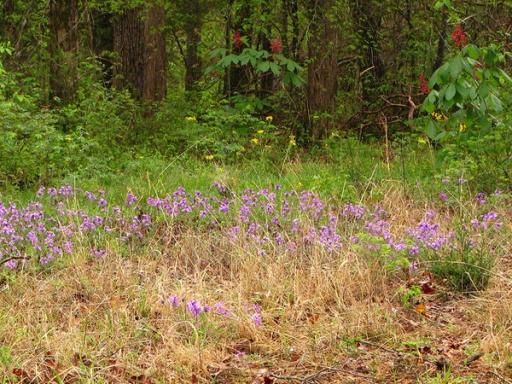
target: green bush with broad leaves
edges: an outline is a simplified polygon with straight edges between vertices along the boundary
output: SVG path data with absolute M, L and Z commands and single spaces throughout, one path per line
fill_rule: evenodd
M 510 109 L 512 98 L 512 79 L 503 68 L 506 61 L 510 54 L 501 50 L 497 45 L 479 47 L 473 44 L 469 44 L 460 49 L 433 73 L 428 83 L 429 91 L 422 105 L 423 115 L 415 121 L 433 143 L 441 147 L 440 153 L 448 168 L 447 172 L 465 173 L 468 178 L 483 186 L 510 183 L 512 164 L 512 113 Z

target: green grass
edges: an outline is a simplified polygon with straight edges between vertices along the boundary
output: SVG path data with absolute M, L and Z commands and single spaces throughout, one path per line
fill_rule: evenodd
M 240 159 L 236 164 L 229 162 L 211 162 L 186 154 L 168 158 L 152 153 L 133 155 L 131 160 L 111 164 L 110 169 L 99 171 L 85 170 L 51 182 L 52 185 L 72 184 L 88 190 L 105 189 L 112 200 L 122 201 L 128 189 L 142 195 L 162 195 L 182 185 L 188 190 L 208 190 L 214 181 L 220 181 L 237 191 L 247 188 L 259 188 L 280 184 L 287 190 L 312 190 L 318 192 L 322 197 L 339 201 L 380 200 L 391 184 L 407 189 L 416 200 L 432 200 L 438 193 L 442 171 L 438 167 L 438 162 L 430 151 L 418 151 L 411 147 L 397 148 L 394 160 L 387 164 L 384 159 L 382 146 L 378 143 L 366 144 L 350 139 L 341 139 L 330 147 L 285 156 Z M 37 186 L 23 190 L 13 187 L 4 187 L 0 192 L 0 197 L 5 200 L 26 201 L 32 198 Z

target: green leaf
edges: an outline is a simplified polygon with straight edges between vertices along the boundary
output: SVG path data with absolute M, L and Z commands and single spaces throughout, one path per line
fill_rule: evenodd
M 430 121 L 426 129 L 426 133 L 429 138 L 433 139 L 437 136 L 438 132 L 436 125 L 433 121 Z
M 480 87 L 478 91 L 478 95 L 482 98 L 486 98 L 488 96 L 489 92 L 489 88 L 487 84 L 485 83 L 483 83 Z
M 260 63 L 259 63 L 257 67 L 257 71 L 259 72 L 263 72 L 264 73 L 269 71 L 271 63 L 268 61 L 264 61 Z
M 439 141 L 443 139 L 447 134 L 447 132 L 446 131 L 442 131 L 438 133 L 434 138 L 435 141 Z
M 435 105 L 427 100 L 423 105 L 423 108 L 426 112 L 430 114 L 436 110 Z
M 491 94 L 487 101 L 489 105 L 493 110 L 497 112 L 501 112 L 503 110 L 503 106 L 501 101 L 498 97 L 493 94 Z
M 480 57 L 480 49 L 473 44 L 469 44 L 464 49 L 468 56 L 473 59 L 476 60 Z
M 456 91 L 456 87 L 453 83 L 451 84 L 450 84 L 446 90 L 445 95 L 445 99 L 448 101 L 452 100 L 456 94 L 457 90 Z
M 462 59 L 460 56 L 456 56 L 450 63 L 450 73 L 453 79 L 457 79 L 462 69 L 463 64 Z
M 498 69 L 499 73 L 503 79 L 510 83 L 512 83 L 512 79 L 507 73 L 507 72 L 501 69 Z
M 457 90 L 457 91 L 464 99 L 468 97 L 469 93 L 469 90 L 466 84 L 458 82 L 456 86 Z
M 272 73 L 276 76 L 278 76 L 280 73 L 280 68 L 278 64 L 270 62 L 270 69 Z

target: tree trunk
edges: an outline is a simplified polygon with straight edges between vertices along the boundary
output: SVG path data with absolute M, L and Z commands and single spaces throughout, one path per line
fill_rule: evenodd
M 10 19 L 15 10 L 15 5 L 14 0 L 5 0 L 2 9 L 1 17 L 0 22 L 0 32 L 3 39 L 12 43 L 12 39 L 15 31 L 15 27 Z
M 185 91 L 192 91 L 197 89 L 197 84 L 201 78 L 202 74 L 202 63 L 198 51 L 201 40 L 201 33 L 203 21 L 203 11 L 199 0 L 192 0 L 188 3 L 187 7 L 189 11 L 185 21 L 186 46 L 185 63 L 186 67 L 185 82 Z
M 232 17 L 228 16 L 226 31 L 226 35 L 227 49 L 232 51 L 235 54 L 240 54 L 244 48 L 242 44 L 237 45 L 234 41 L 234 34 L 239 32 L 242 37 L 250 38 L 251 28 L 244 28 L 245 24 L 245 20 L 249 18 L 251 14 L 251 6 L 249 1 L 245 0 L 238 14 L 234 19 L 234 24 Z M 238 93 L 247 93 L 250 80 L 250 75 L 247 68 L 245 66 L 235 65 L 231 65 L 226 72 L 224 91 L 227 98 Z M 230 0 L 229 5 L 230 14 L 233 10 L 234 1 Z
M 79 45 L 78 22 L 78 0 L 50 0 L 49 17 L 50 41 L 49 39 L 50 65 L 50 100 L 55 103 L 57 98 L 64 102 L 72 102 L 75 98 L 78 85 L 78 51 Z
M 97 10 L 92 12 L 92 17 L 91 17 L 93 25 L 91 26 L 92 32 L 92 50 L 102 67 L 102 73 L 104 85 L 108 87 L 112 86 L 113 74 L 113 62 L 112 53 L 114 49 L 113 40 L 113 28 L 112 21 L 113 15 L 108 13 L 102 12 Z
M 308 44 L 308 55 L 310 62 L 308 66 L 308 75 L 307 94 L 309 139 L 317 141 L 325 137 L 327 133 L 334 125 L 333 115 L 336 110 L 337 78 L 337 64 L 338 30 L 332 16 L 336 0 L 317 0 L 310 10 L 310 34 Z
M 263 73 L 261 76 L 258 93 L 258 97 L 263 98 L 270 96 L 273 92 L 275 76 L 270 70 L 269 72 Z M 272 31 L 272 25 L 269 21 L 260 32 L 259 35 L 259 43 L 261 44 L 261 48 L 267 52 L 271 52 L 272 46 L 270 39 Z M 262 8 L 261 10 L 262 14 L 271 14 L 272 11 L 270 1 L 266 1 L 262 3 Z
M 165 39 L 163 28 L 165 21 L 165 12 L 163 7 L 153 5 L 145 10 L 140 7 L 127 10 L 115 18 L 114 27 L 114 51 L 119 55 L 119 62 L 114 69 L 114 86 L 120 89 L 128 88 L 135 98 L 150 101 L 161 101 L 166 95 L 166 59 Z
M 298 61 L 299 55 L 299 41 L 300 35 L 299 37 L 300 32 L 299 27 L 299 18 L 298 5 L 297 0 L 290 0 L 290 12 L 292 23 L 292 36 L 291 49 L 292 57 L 294 61 Z
M 376 97 L 376 91 L 385 75 L 385 66 L 380 54 L 380 44 L 378 35 L 381 23 L 382 16 L 380 12 L 376 10 L 372 0 L 351 0 L 350 5 L 355 31 L 359 39 L 359 48 L 360 54 L 359 65 L 363 73 L 362 84 L 363 101 L 370 104 Z
M 438 39 L 436 57 L 433 65 L 432 72 L 433 72 L 440 67 L 443 63 L 445 54 L 446 46 L 446 42 L 448 23 L 448 16 L 446 12 L 443 12 L 441 23 L 439 30 L 439 34 Z

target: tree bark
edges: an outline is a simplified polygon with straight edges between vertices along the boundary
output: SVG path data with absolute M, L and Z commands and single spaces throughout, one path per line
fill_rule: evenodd
M 114 51 L 119 55 L 119 63 L 115 66 L 113 83 L 116 88 L 123 89 L 128 88 L 135 98 L 148 101 L 161 101 L 166 95 L 166 66 L 167 62 L 165 40 L 163 29 L 165 21 L 165 8 L 155 5 L 151 5 L 146 10 L 140 7 L 127 10 L 116 16 L 114 24 Z
M 290 0 L 290 14 L 292 22 L 292 36 L 291 49 L 292 57 L 294 61 L 298 61 L 299 55 L 299 41 L 300 35 L 299 19 L 298 4 L 297 0 Z
M 433 65 L 432 72 L 433 72 L 437 69 L 443 64 L 446 47 L 446 42 L 448 23 L 448 16 L 446 12 L 443 12 L 441 23 L 439 30 L 439 34 L 438 39 L 436 57 Z
M 264 73 L 261 76 L 258 93 L 258 97 L 265 98 L 269 96 L 273 93 L 274 84 L 275 76 L 271 71 Z M 267 52 L 271 52 L 271 47 L 272 45 L 270 39 L 272 31 L 272 23 L 268 23 L 264 27 L 259 34 L 259 43 L 261 44 L 261 48 Z M 261 12 L 264 14 L 270 14 L 272 11 L 270 1 L 266 1 L 262 3 L 262 7 Z
M 382 15 L 375 7 L 373 0 L 351 0 L 350 5 L 355 31 L 359 39 L 359 47 L 360 55 L 359 64 L 364 76 L 361 81 L 362 85 L 363 100 L 367 103 L 372 102 L 376 97 L 376 90 L 384 77 L 386 70 L 385 65 L 380 55 L 380 44 L 378 35 L 381 24 Z
M 317 141 L 325 137 L 327 133 L 334 125 L 333 115 L 336 110 L 337 78 L 337 62 L 338 32 L 336 24 L 331 16 L 334 9 L 335 0 L 318 0 L 310 8 L 310 34 L 308 42 L 308 57 L 310 61 L 308 68 L 307 101 L 309 137 L 312 141 Z
M 192 91 L 197 89 L 197 84 L 201 78 L 202 74 L 202 62 L 199 53 L 199 46 L 201 42 L 201 33 L 203 21 L 203 10 L 200 3 L 200 0 L 192 0 L 188 2 L 187 6 L 189 14 L 186 17 L 184 29 L 186 36 L 186 44 L 185 63 L 186 67 L 185 82 L 185 91 Z
M 50 0 L 49 17 L 49 27 L 50 33 L 49 50 L 51 63 L 50 64 L 50 99 L 54 104 L 59 98 L 63 103 L 72 102 L 75 98 L 78 86 L 78 51 L 79 47 L 78 20 L 78 0 Z
M 102 75 L 105 86 L 109 87 L 112 85 L 113 73 L 113 63 L 112 52 L 114 51 L 113 30 L 112 20 L 113 15 L 109 13 L 94 10 L 92 13 L 92 46 L 91 48 L 94 54 L 97 58 L 102 67 Z
M 5 0 L 2 9 L 0 23 L 0 32 L 3 38 L 8 41 L 11 41 L 14 35 L 15 28 L 10 19 L 10 16 L 14 13 L 15 9 L 15 5 L 14 0 Z

